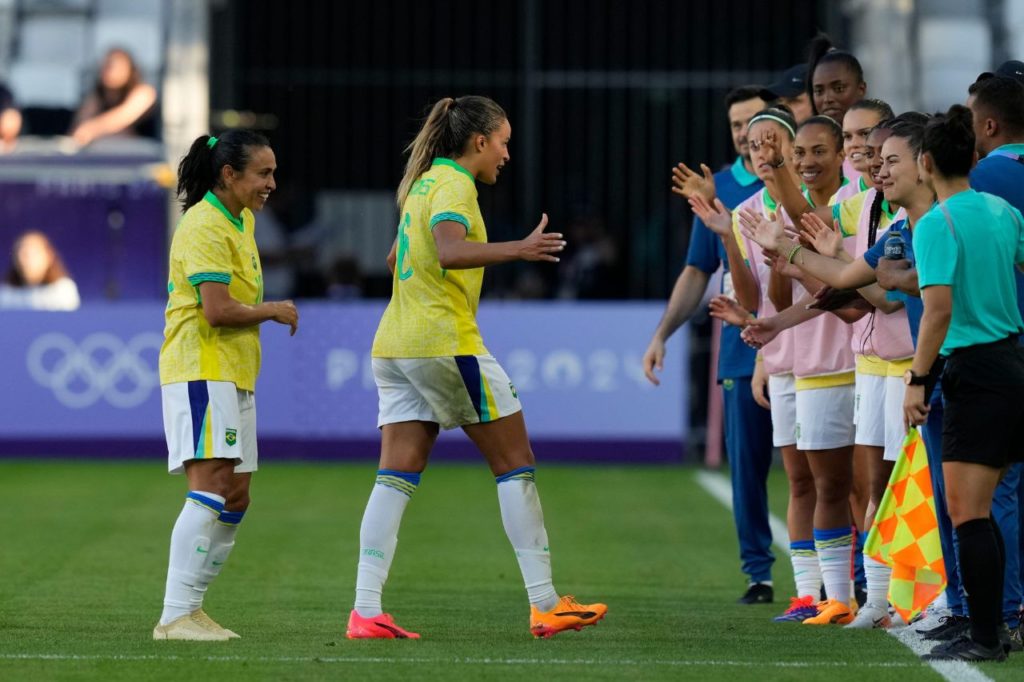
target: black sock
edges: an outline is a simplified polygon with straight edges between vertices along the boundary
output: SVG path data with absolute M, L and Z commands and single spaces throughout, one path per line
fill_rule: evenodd
M 995 536 L 997 544 L 999 561 L 1000 566 L 1002 566 L 1005 574 L 1005 560 L 1006 554 L 1004 538 L 994 516 L 990 515 L 989 520 Z
M 974 641 L 985 646 L 993 647 L 999 644 L 998 627 L 1001 621 L 1001 609 L 1003 582 L 1003 571 L 996 531 L 989 518 L 972 519 L 956 527 L 959 544 L 959 556 L 962 582 L 967 595 L 971 624 L 971 636 Z

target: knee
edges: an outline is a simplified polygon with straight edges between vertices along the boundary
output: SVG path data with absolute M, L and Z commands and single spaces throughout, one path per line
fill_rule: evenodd
M 815 483 L 816 492 L 819 501 L 829 504 L 834 504 L 839 503 L 848 504 L 848 500 L 850 492 L 850 486 L 849 481 L 834 477 L 826 476 L 816 478 Z
M 816 497 L 816 489 L 814 480 L 812 476 L 791 478 L 789 482 L 790 492 L 790 496 L 793 500 L 812 498 Z
M 248 491 L 243 491 L 233 490 L 226 496 L 225 509 L 234 512 L 243 512 L 247 510 L 251 500 Z

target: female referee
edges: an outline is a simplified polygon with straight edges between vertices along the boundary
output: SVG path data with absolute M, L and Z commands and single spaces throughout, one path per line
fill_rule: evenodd
M 266 138 L 250 131 L 232 130 L 218 138 L 204 135 L 196 139 L 178 167 L 178 192 L 185 210 L 171 244 L 165 338 L 159 357 L 164 422 L 170 473 L 186 473 L 190 491 L 172 531 L 163 615 L 152 633 L 155 640 L 223 641 L 239 636 L 217 624 L 201 609 L 205 591 L 229 557 L 239 525 L 248 506 L 251 475 L 258 468 L 254 392 L 260 361 L 259 324 L 271 320 L 297 330 L 298 314 L 292 301 L 263 302 L 262 270 L 254 236 L 254 212 L 262 209 L 274 187 L 275 157 Z
M 355 603 L 346 629 L 348 638 L 419 638 L 418 634 L 399 628 L 381 606 L 382 591 L 394 556 L 401 516 L 418 483 L 440 429 L 462 428 L 486 459 L 495 477 L 503 524 L 520 566 L 531 606 L 530 629 L 535 637 L 548 637 L 562 631 L 594 624 L 607 613 L 605 604 L 580 605 L 570 596 L 559 597 L 553 586 L 547 536 L 534 479 L 534 461 L 517 393 L 503 370 L 483 344 L 475 319 L 485 266 L 516 260 L 556 262 L 565 245 L 561 234 L 545 233 L 547 215 L 524 240 L 489 244 L 477 199 L 476 181 L 494 185 L 509 156 L 510 123 L 501 106 L 484 97 L 466 96 L 437 101 L 408 150 L 410 154 L 397 194 L 400 216 L 397 238 L 387 259 L 393 274 L 393 295 L 377 330 L 372 351 L 372 367 L 379 394 L 379 419 L 382 441 L 379 471 L 362 519 Z

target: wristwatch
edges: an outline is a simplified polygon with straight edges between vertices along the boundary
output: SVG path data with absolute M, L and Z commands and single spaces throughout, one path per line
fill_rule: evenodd
M 928 374 L 924 375 L 918 375 L 911 369 L 907 369 L 903 376 L 905 384 L 909 386 L 923 386 L 927 383 L 929 376 Z

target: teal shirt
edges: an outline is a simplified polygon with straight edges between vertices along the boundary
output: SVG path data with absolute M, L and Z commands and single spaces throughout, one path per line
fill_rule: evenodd
M 1004 200 L 989 194 L 966 190 L 950 197 L 944 204 L 937 204 L 921 218 L 913 232 L 913 250 L 916 256 L 920 289 L 932 286 L 950 286 L 952 290 L 952 319 L 940 352 L 945 355 L 956 349 L 998 341 L 1024 331 L 1024 322 L 1018 309 L 1014 267 L 1024 261 L 1024 216 Z

